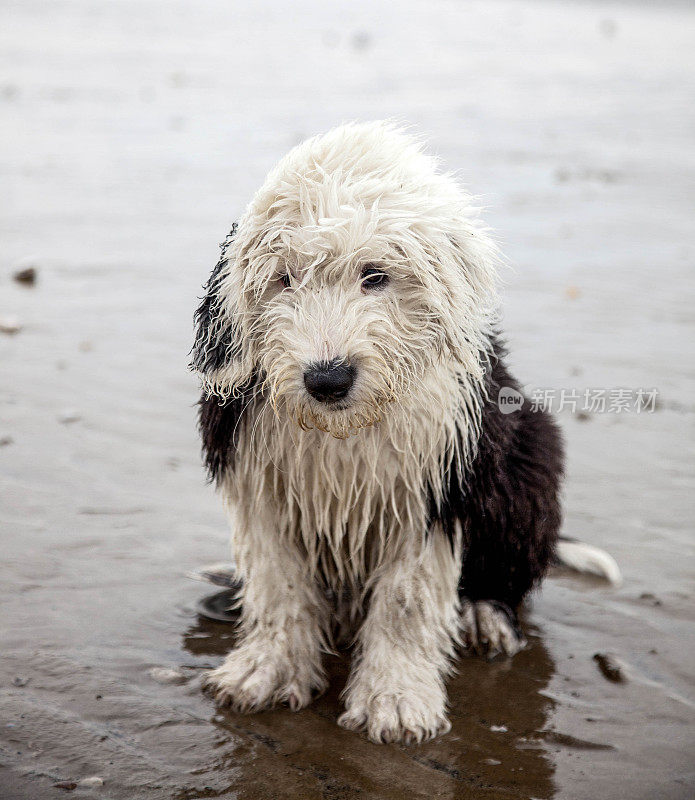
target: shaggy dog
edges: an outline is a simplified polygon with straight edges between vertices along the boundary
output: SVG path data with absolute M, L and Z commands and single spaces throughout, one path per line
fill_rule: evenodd
M 327 685 L 321 654 L 334 646 L 336 628 L 354 631 L 354 656 L 339 725 L 364 730 L 374 742 L 420 741 L 448 730 L 445 684 L 458 643 L 480 652 L 514 654 L 525 644 L 516 621 L 516 607 L 543 576 L 554 555 L 561 518 L 558 495 L 563 468 L 562 444 L 556 426 L 546 414 L 532 411 L 527 400 L 512 414 L 497 406 L 501 387 L 521 391 L 507 370 L 496 328 L 496 251 L 468 196 L 411 137 L 387 123 L 345 125 L 295 147 L 271 173 L 225 241 L 198 311 L 192 364 L 203 379 L 200 424 L 208 470 L 216 482 L 231 517 L 234 552 L 242 581 L 239 644 L 204 681 L 218 701 L 249 712 L 282 702 L 298 710 Z

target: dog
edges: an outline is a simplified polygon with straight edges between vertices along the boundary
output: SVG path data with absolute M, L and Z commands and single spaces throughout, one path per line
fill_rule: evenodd
M 446 683 L 459 649 L 512 656 L 526 644 L 515 615 L 521 602 L 541 580 L 558 553 L 563 447 L 556 423 L 525 400 L 512 414 L 497 405 L 500 389 L 522 390 L 508 371 L 498 325 L 498 251 L 471 198 L 414 137 L 394 124 L 380 122 L 343 125 L 294 147 L 272 171 L 226 239 L 196 314 L 192 366 L 202 380 L 199 422 L 206 464 L 229 513 L 239 579 L 239 645 L 203 681 L 218 702 L 245 713 L 282 703 L 297 711 L 327 687 L 322 655 L 336 647 L 338 630 L 353 635 L 352 666 L 339 725 L 366 733 L 373 742 L 420 742 L 448 731 Z

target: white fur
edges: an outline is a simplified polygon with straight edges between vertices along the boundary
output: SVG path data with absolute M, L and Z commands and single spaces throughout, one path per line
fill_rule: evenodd
M 586 543 L 563 539 L 560 539 L 556 547 L 556 556 L 560 565 L 569 569 L 598 576 L 604 578 L 616 587 L 622 585 L 622 577 L 620 569 L 614 558 L 604 550 Z
M 234 334 L 226 367 L 201 375 L 207 392 L 223 399 L 236 395 L 255 373 L 264 377 L 240 425 L 236 462 L 220 484 L 232 520 L 233 550 L 243 581 L 241 643 L 206 680 L 218 697 L 245 711 L 282 701 L 298 709 L 326 684 L 320 654 L 331 646 L 331 620 L 324 589 L 350 590 L 349 618 L 363 621 L 357 635 L 357 655 L 345 694 L 344 727 L 365 729 L 374 741 L 420 741 L 447 729 L 444 681 L 457 638 L 460 618 L 457 589 L 461 560 L 460 536 L 452 545 L 437 530 L 426 536 L 429 492 L 440 493 L 443 468 L 462 470 L 473 455 L 479 430 L 484 364 L 495 307 L 495 251 L 468 197 L 414 140 L 387 123 L 343 126 L 294 148 L 271 173 L 243 215 L 220 276 L 221 291 L 206 345 L 212 349 L 231 324 Z M 357 378 L 348 401 L 336 409 L 314 401 L 304 388 L 303 373 L 309 363 L 339 358 L 357 365 Z M 381 265 L 391 280 L 382 292 L 363 292 L 359 276 L 365 263 Z M 291 276 L 289 289 L 280 282 L 285 272 Z

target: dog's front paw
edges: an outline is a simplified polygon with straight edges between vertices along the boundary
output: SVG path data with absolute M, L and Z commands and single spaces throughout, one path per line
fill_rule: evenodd
M 509 657 L 514 655 L 526 646 L 526 641 L 521 632 L 514 612 L 505 605 L 495 601 L 483 601 L 473 602 L 467 599 L 463 601 L 461 612 L 461 625 L 464 645 L 470 650 L 491 659 L 502 652 Z
M 295 662 L 286 654 L 273 650 L 272 645 L 264 647 L 257 643 L 241 646 L 229 654 L 221 666 L 205 674 L 202 681 L 203 688 L 211 694 L 219 706 L 228 706 L 237 712 L 250 713 L 278 704 L 285 704 L 295 711 L 307 706 L 312 698 L 312 691 L 324 688 L 321 679 L 312 676 L 311 669 Z
M 438 687 L 414 684 L 407 687 L 394 686 L 384 691 L 371 691 L 370 687 L 357 685 L 350 691 L 346 701 L 346 711 L 338 718 L 338 725 L 356 731 L 364 731 L 373 742 L 380 743 L 401 742 L 405 744 L 419 743 L 447 732 L 451 727 L 446 715 L 446 698 L 443 690 Z

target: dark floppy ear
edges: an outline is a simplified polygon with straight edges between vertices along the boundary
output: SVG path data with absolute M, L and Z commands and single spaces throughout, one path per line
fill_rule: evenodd
M 255 384 L 250 383 L 239 394 L 224 401 L 203 394 L 199 402 L 198 419 L 205 464 L 209 480 L 219 484 L 227 470 L 234 470 L 241 429 L 254 396 Z
M 220 258 L 204 288 L 205 294 L 194 315 L 195 339 L 191 354 L 190 367 L 202 377 L 203 391 L 199 404 L 199 425 L 205 461 L 209 478 L 219 483 L 228 469 L 233 470 L 241 427 L 257 387 L 256 372 L 249 372 L 244 357 L 242 327 L 230 298 L 224 296 L 229 258 L 228 250 L 234 239 L 238 227 L 236 222 L 222 245 Z
M 205 384 L 210 388 L 217 383 L 216 377 L 221 370 L 235 360 L 239 360 L 242 349 L 242 335 L 238 318 L 223 301 L 222 288 L 229 259 L 227 252 L 235 237 L 238 227 L 236 222 L 222 245 L 220 258 L 207 282 L 204 286 L 205 294 L 194 315 L 195 337 L 191 353 L 190 367 L 201 375 Z

